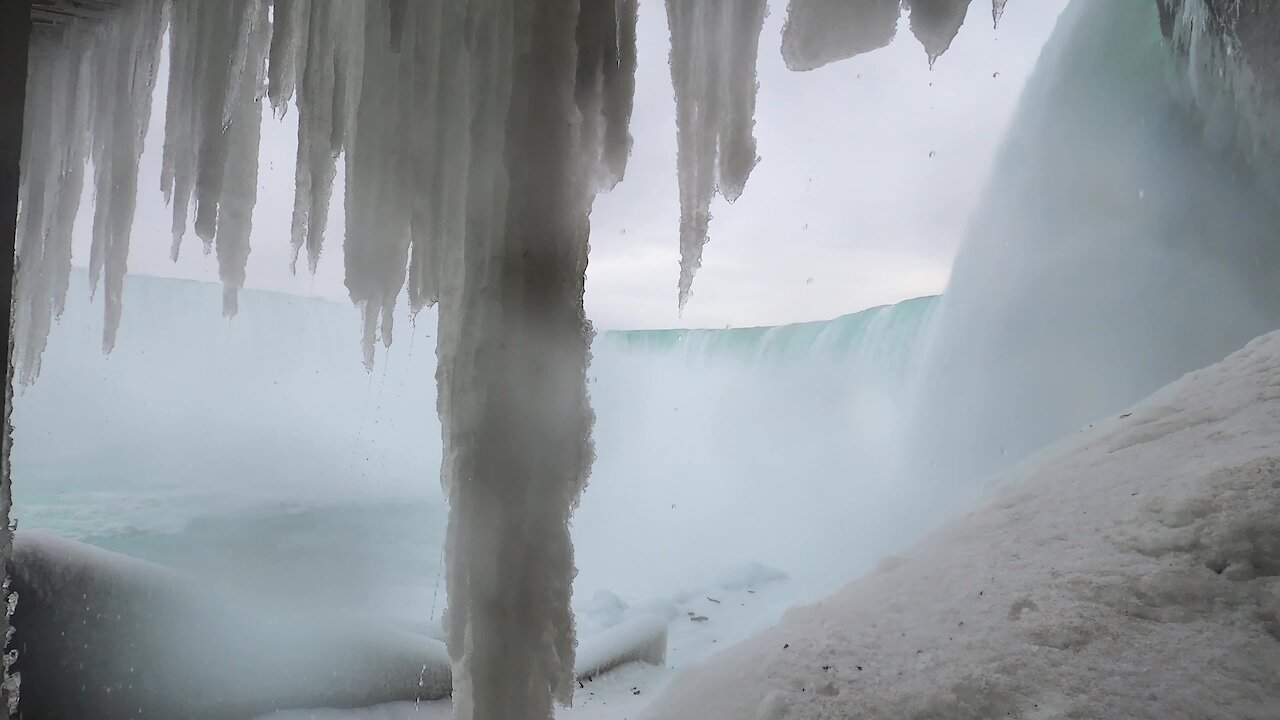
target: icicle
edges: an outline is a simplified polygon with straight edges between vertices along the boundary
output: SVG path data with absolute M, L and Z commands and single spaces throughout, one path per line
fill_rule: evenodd
M 752 132 L 756 89 L 755 62 L 766 9 L 764 0 L 667 0 L 666 6 L 672 37 L 671 68 L 677 108 L 678 164 L 681 206 L 679 305 L 683 308 L 689 298 L 694 274 L 700 266 L 710 218 L 709 205 L 717 187 L 717 171 L 721 191 L 730 202 L 737 198 L 757 160 Z
M 309 268 L 314 273 L 321 254 L 336 171 L 336 160 L 346 139 L 346 125 L 356 96 L 348 77 L 355 69 L 350 65 L 358 55 L 352 46 L 353 36 L 363 37 L 363 2 L 314 2 L 309 4 L 305 46 L 299 46 L 298 76 L 301 84 L 298 90 L 299 128 L 295 198 L 292 228 L 293 270 L 302 247 L 306 246 Z
M 574 568 L 567 522 L 586 481 L 592 457 L 585 375 L 591 331 L 582 307 L 590 206 L 599 183 L 599 139 L 582 136 L 580 59 L 574 47 L 599 48 L 614 41 L 579 32 L 586 25 L 614 37 L 617 27 L 579 18 L 576 0 L 492 0 L 471 5 L 469 69 L 470 104 L 459 109 L 470 121 L 465 237 L 444 243 L 440 276 L 439 399 L 446 446 L 442 476 L 450 505 L 447 547 L 449 646 L 455 662 L 455 718 L 464 719 L 550 720 L 552 699 L 568 704 L 573 692 L 574 627 L 569 602 Z
M 426 191 L 419 194 L 414 201 L 409 274 L 409 301 L 415 312 L 438 301 L 441 293 L 445 244 L 462 244 L 466 229 L 467 179 L 470 171 L 470 63 L 464 30 L 466 22 L 463 7 L 443 2 L 439 7 L 439 36 L 438 65 L 433 74 L 419 75 L 418 81 L 434 83 L 434 94 L 418 93 L 415 97 L 417 115 L 434 118 L 432 127 L 414 140 L 434 148 L 434 154 L 414 152 L 413 176 L 414 185 Z M 418 43 L 415 63 L 420 67 L 430 60 L 430 44 Z M 438 108 L 448 108 L 446 112 L 431 112 L 432 102 Z
M 216 251 L 220 278 L 223 283 L 224 315 L 233 316 L 238 308 L 238 292 L 243 286 L 249 253 L 252 216 L 256 204 L 262 115 L 261 94 L 264 78 L 269 26 L 267 20 L 267 5 L 261 0 L 251 0 L 246 4 L 241 22 L 243 28 L 247 25 L 247 34 L 237 42 L 243 42 L 243 61 L 238 73 L 233 71 L 224 114 L 227 126 L 223 132 L 227 146 L 224 184 L 218 202 L 216 237 Z
M 971 0 L 903 0 L 903 4 L 910 10 L 910 26 L 913 33 L 925 49 L 930 67 L 948 50 L 964 21 Z
M 199 20 L 196 14 L 199 4 L 183 2 L 171 4 L 172 14 L 168 41 L 170 73 L 168 83 L 166 115 L 161 177 L 161 187 L 166 203 L 173 205 L 172 238 L 170 256 L 173 261 L 178 259 L 182 240 L 186 230 L 190 205 L 195 182 L 198 129 L 196 119 L 194 95 L 199 81 L 196 67 L 199 48 Z
M 195 5 L 199 37 L 198 52 L 194 78 L 196 102 L 196 129 L 195 232 L 203 240 L 205 255 L 211 252 L 217 229 L 218 211 L 225 180 L 230 137 L 226 127 L 228 107 L 234 105 L 235 65 L 244 63 L 235 59 L 240 41 L 238 34 L 248 24 L 247 17 L 253 14 L 250 0 L 184 0 Z
M 894 38 L 901 11 L 901 0 L 791 0 L 783 31 L 782 52 L 788 68 L 794 71 L 812 70 L 836 61 L 849 58 L 887 46 Z
M 1007 3 L 1007 0 L 992 0 L 992 8 L 993 28 L 998 27 L 1000 21 Z
M 430 191 L 414 184 L 414 163 L 430 162 L 420 156 L 431 151 L 424 137 L 429 135 L 434 114 L 417 104 L 417 96 L 428 92 L 419 78 L 435 71 L 434 57 L 421 64 L 416 62 L 419 50 L 429 56 L 438 43 L 438 5 L 432 4 L 401 8 L 406 14 L 400 22 L 414 22 L 413 32 L 403 33 L 404 28 L 392 29 L 396 6 L 392 0 L 371 0 L 367 9 L 361 98 L 356 113 L 350 148 L 346 155 L 346 239 L 344 246 L 347 285 L 353 301 L 363 309 L 362 340 L 366 367 L 371 367 L 380 323 L 384 341 L 390 343 L 392 310 L 406 279 L 415 198 Z M 397 38 L 404 40 L 397 50 Z
M 224 283 L 224 315 L 234 315 L 247 261 L 252 213 L 255 206 L 261 119 L 261 93 L 267 49 L 268 11 L 265 0 L 189 0 L 175 5 L 171 32 L 169 100 L 161 187 L 174 206 L 172 258 L 176 261 L 193 197 L 196 212 L 195 229 L 208 255 L 216 243 L 220 277 Z
M 278 117 L 283 115 L 285 105 L 294 95 L 300 53 L 305 46 L 305 30 L 310 12 L 310 0 L 273 0 L 272 27 L 269 73 L 269 95 L 271 106 Z
M 126 12 L 103 22 L 97 40 L 95 68 L 101 75 L 95 80 L 101 92 L 93 109 L 93 156 L 95 175 L 95 212 L 90 259 L 91 285 L 96 285 L 99 276 L 105 277 L 103 347 L 106 352 L 113 348 L 121 314 L 123 286 L 137 191 L 138 164 L 148 124 L 163 23 L 162 0 L 139 0 Z
M 598 167 L 598 184 L 603 189 L 611 189 L 623 178 L 632 143 L 629 128 L 635 85 L 637 0 L 605 0 L 584 3 L 577 27 L 578 57 L 576 100 L 581 116 L 584 151 Z
M 52 319 L 63 311 L 71 266 L 71 230 L 80 202 L 89 145 L 88 111 L 90 83 L 85 80 L 87 56 L 83 42 L 60 45 L 56 53 L 35 57 L 30 72 L 27 94 L 23 165 L 26 176 L 22 186 L 22 216 L 19 220 L 17 246 L 19 262 L 14 306 L 16 335 L 14 360 L 19 383 L 30 383 L 38 374 Z

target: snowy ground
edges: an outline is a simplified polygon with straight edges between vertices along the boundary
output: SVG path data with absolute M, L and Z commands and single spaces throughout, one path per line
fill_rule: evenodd
M 1260 338 L 1219 364 L 1188 375 L 1116 418 L 1105 420 L 1048 449 L 997 481 L 993 501 L 826 600 L 788 612 L 778 625 L 685 671 L 723 643 L 713 636 L 753 602 L 770 603 L 770 592 L 786 594 L 786 583 L 689 604 L 689 612 L 707 611 L 708 621 L 674 622 L 670 670 L 633 666 L 591 684 L 562 718 L 649 718 L 665 720 L 780 720 L 784 718 L 1198 718 L 1280 718 L 1280 461 L 1280 332 Z M 281 714 L 275 720 L 447 718 L 447 703 L 427 707 L 389 706 L 356 713 L 333 711 Z

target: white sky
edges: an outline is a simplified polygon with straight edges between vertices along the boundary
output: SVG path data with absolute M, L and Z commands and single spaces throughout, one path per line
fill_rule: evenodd
M 632 124 L 634 147 L 625 181 L 595 203 L 586 301 L 588 314 L 600 327 L 746 326 L 827 318 L 869 307 L 942 291 L 969 217 L 983 191 L 994 154 L 1037 56 L 1066 0 L 1013 0 L 997 30 L 992 30 L 988 0 L 973 1 L 965 27 L 932 71 L 903 18 L 898 38 L 888 48 L 804 74 L 787 71 L 779 50 L 786 1 L 773 0 L 761 43 L 756 133 L 762 158 L 737 204 L 715 200 L 709 243 L 684 316 L 677 314 L 678 212 L 674 102 L 667 60 L 669 41 L 664 5 L 658 0 L 641 0 L 636 107 Z M 296 128 L 292 111 L 282 122 L 266 122 L 247 286 L 343 299 L 341 189 L 336 190 L 325 254 L 316 277 L 288 272 Z M 167 67 L 163 66 L 140 176 L 140 190 L 129 264 L 131 272 L 217 281 L 216 262 L 200 253 L 200 240 L 189 232 L 178 264 L 168 262 L 171 214 L 158 191 Z M 91 212 L 85 207 L 76 226 L 76 265 L 86 263 Z

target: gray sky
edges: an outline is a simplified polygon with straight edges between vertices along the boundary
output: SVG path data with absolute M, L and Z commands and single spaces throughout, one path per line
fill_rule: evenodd
M 779 50 L 786 1 L 772 0 L 761 43 L 756 134 L 761 160 L 737 204 L 714 201 L 710 240 L 684 316 L 677 314 L 678 214 L 674 104 L 667 60 L 669 37 L 662 2 L 642 0 L 633 153 L 624 183 L 595 202 L 586 302 L 589 316 L 601 327 L 744 326 L 821 319 L 943 290 L 969 216 L 982 193 L 996 149 L 1037 56 L 1066 0 L 1013 0 L 996 31 L 991 28 L 989 1 L 975 0 L 958 38 L 931 71 L 904 18 L 897 39 L 886 49 L 804 74 L 787 71 Z M 296 127 L 292 111 L 284 121 L 263 124 L 263 151 L 247 286 L 344 299 L 341 253 L 341 190 L 336 191 L 325 255 L 316 276 L 288 274 Z M 158 93 L 141 168 L 139 199 L 129 262 L 131 272 L 216 281 L 216 263 L 201 253 L 199 239 L 189 232 L 178 264 L 168 262 L 170 213 L 158 191 L 164 105 Z M 76 265 L 86 263 L 91 214 L 85 206 L 76 228 Z

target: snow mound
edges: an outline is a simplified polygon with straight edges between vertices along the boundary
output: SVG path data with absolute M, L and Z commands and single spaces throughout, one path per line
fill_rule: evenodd
M 835 718 L 1216 718 L 1275 718 L 1280 699 L 1280 496 L 1280 332 L 1261 337 L 1217 365 L 1186 375 L 1118 417 L 1099 422 L 1043 451 L 1000 478 L 991 502 L 817 605 L 790 610 L 777 627 L 723 653 L 678 678 L 642 717 L 669 720 L 763 720 Z
M 447 698 L 451 690 L 450 662 L 443 644 L 361 619 L 313 614 L 298 608 L 276 608 L 205 583 L 197 577 L 59 537 L 46 531 L 19 531 L 14 536 L 10 581 L 19 596 L 12 623 L 21 683 L 20 717 L 48 720 L 143 720 L 147 719 L 234 720 L 284 708 L 365 706 L 399 700 L 411 701 Z

